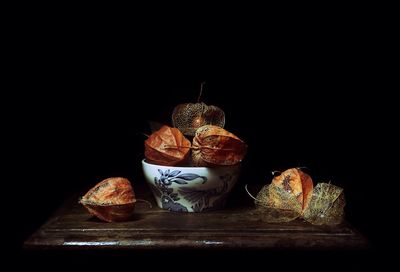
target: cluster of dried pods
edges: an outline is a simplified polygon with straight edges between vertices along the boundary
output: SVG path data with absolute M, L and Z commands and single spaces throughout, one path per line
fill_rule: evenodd
M 145 158 L 151 163 L 162 165 L 181 165 L 204 166 L 233 165 L 238 163 L 245 157 L 247 146 L 243 141 L 233 134 L 220 127 L 212 125 L 206 125 L 197 129 L 194 137 L 192 143 L 187 139 L 179 129 L 166 126 L 164 126 L 159 130 L 150 135 L 145 141 Z
M 219 108 L 212 105 L 209 106 L 203 103 L 187 103 L 177 105 L 174 110 L 172 116 L 172 122 L 175 127 L 164 126 L 151 134 L 145 142 L 145 156 L 148 161 L 155 164 L 164 165 L 181 165 L 204 166 L 233 165 L 239 163 L 244 157 L 247 150 L 247 146 L 243 141 L 233 134 L 224 129 L 225 119 L 225 113 Z M 185 136 L 194 138 L 191 143 Z
M 271 184 L 264 186 L 260 191 L 255 199 L 255 203 L 258 207 L 261 217 L 268 222 L 288 222 L 297 218 L 301 218 L 315 225 L 335 225 L 339 224 L 343 221 L 345 201 L 343 189 L 329 183 L 319 183 L 314 188 L 313 182 L 310 176 L 297 168 L 292 168 L 283 172 L 278 176 L 274 177 Z

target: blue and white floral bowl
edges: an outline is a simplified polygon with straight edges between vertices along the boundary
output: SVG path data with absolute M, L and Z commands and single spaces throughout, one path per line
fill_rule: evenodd
M 210 168 L 208 167 L 186 167 L 166 166 L 151 164 L 143 160 L 142 164 L 145 178 L 151 189 L 156 200 L 158 206 L 163 209 L 176 212 L 199 212 L 220 209 L 224 207 L 229 193 L 237 181 L 239 176 L 240 168 L 240 164 L 232 166 L 222 166 Z

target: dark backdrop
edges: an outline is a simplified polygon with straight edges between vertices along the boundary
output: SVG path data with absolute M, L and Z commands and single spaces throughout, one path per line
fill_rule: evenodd
M 77 27 L 72 31 L 66 26 L 54 29 L 48 26 L 35 32 L 27 26 L 23 42 L 15 44 L 18 55 L 16 68 L 20 76 L 15 79 L 12 100 L 17 102 L 12 112 L 13 119 L 10 123 L 14 133 L 11 159 L 15 164 L 12 170 L 19 197 L 24 201 L 13 205 L 17 211 L 12 216 L 18 234 L 12 237 L 14 247 L 18 248 L 21 242 L 46 220 L 53 211 L 71 194 L 85 191 L 108 176 L 127 176 L 134 184 L 144 184 L 140 162 L 143 157 L 143 133 L 149 133 L 148 119 L 169 124 L 173 107 L 180 103 L 196 101 L 201 81 L 206 81 L 202 102 L 218 106 L 226 112 L 226 128 L 248 143 L 249 150 L 244 162 L 242 178 L 236 188 L 236 197 L 246 197 L 243 191 L 244 184 L 270 183 L 272 170 L 282 170 L 292 167 L 305 166 L 316 182 L 329 181 L 344 188 L 347 201 L 346 211 L 348 221 L 353 224 L 376 244 L 381 243 L 376 222 L 371 220 L 371 213 L 375 213 L 376 207 L 371 199 L 376 190 L 374 183 L 385 160 L 382 151 L 386 147 L 388 137 L 377 137 L 375 131 L 386 131 L 386 121 L 390 115 L 387 109 L 379 109 L 386 101 L 381 89 L 381 80 L 366 30 L 342 27 L 339 31 L 332 27 L 302 31 L 293 26 L 282 32 L 268 31 L 260 26 L 256 29 L 203 31 L 196 29 L 180 32 L 122 32 L 101 28 L 89 29 Z
M 357 224 L 366 219 L 365 205 L 369 205 L 367 191 L 372 182 L 365 172 L 375 164 L 370 155 L 375 146 L 369 134 L 375 127 L 373 112 L 370 111 L 372 102 L 349 96 L 351 82 L 343 79 L 343 75 L 325 66 L 312 69 L 291 71 L 287 68 L 280 72 L 264 70 L 260 67 L 252 67 L 257 74 L 248 74 L 248 70 L 243 67 L 231 74 L 224 70 L 221 75 L 191 79 L 185 75 L 157 74 L 147 73 L 148 78 L 139 77 L 135 71 L 127 72 L 113 67 L 112 62 L 96 67 L 92 65 L 85 69 L 78 68 L 74 71 L 63 71 L 66 75 L 47 74 L 43 79 L 54 76 L 50 93 L 34 93 L 35 98 L 44 99 L 24 116 L 25 120 L 21 143 L 25 154 L 22 160 L 26 197 L 32 201 L 29 224 L 37 226 L 68 194 L 86 189 L 108 176 L 127 176 L 134 183 L 144 183 L 140 162 L 143 157 L 143 133 L 150 133 L 149 120 L 170 124 L 172 109 L 179 103 L 196 101 L 201 80 L 207 80 L 202 101 L 219 106 L 226 112 L 226 128 L 248 143 L 249 150 L 244 162 L 244 169 L 241 187 L 246 183 L 270 183 L 272 171 L 301 166 L 307 167 L 315 182 L 328 181 L 344 187 L 348 201 L 349 220 Z M 85 75 L 80 78 L 75 78 L 79 72 Z M 353 81 L 369 80 L 360 78 Z M 197 76 L 197 72 L 193 72 L 192 77 Z

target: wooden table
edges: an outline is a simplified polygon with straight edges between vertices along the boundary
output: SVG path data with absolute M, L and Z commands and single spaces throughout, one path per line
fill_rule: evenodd
M 175 249 L 315 249 L 360 249 L 368 247 L 368 241 L 348 224 L 334 227 L 327 227 L 315 226 L 299 220 L 290 223 L 272 224 L 264 222 L 257 213 L 253 205 L 228 205 L 225 210 L 201 213 L 175 213 L 162 210 L 155 205 L 152 196 L 148 191 L 141 195 L 153 203 L 152 209 L 148 204 L 142 202 L 137 204 L 134 216 L 130 222 L 108 223 L 102 222 L 91 216 L 78 202 L 78 197 L 74 197 L 68 202 L 24 243 L 24 248 L 31 249 Z

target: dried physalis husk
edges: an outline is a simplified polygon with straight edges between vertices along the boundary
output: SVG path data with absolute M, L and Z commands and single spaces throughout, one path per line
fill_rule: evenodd
M 324 224 L 331 225 L 335 225 L 339 224 L 343 221 L 344 217 L 344 211 L 345 201 L 343 189 L 337 186 L 331 184 L 325 183 L 320 183 L 313 189 L 311 200 L 308 206 L 304 212 L 304 219 L 309 222 L 313 224 L 320 225 Z
M 195 136 L 196 130 L 201 127 L 205 125 L 213 125 L 221 127 L 224 127 L 225 121 L 225 113 L 219 108 L 215 106 L 211 105 L 209 106 L 203 103 L 186 103 L 177 105 L 173 110 L 172 119 L 173 126 L 179 129 L 184 134 L 188 136 Z
M 345 201 L 343 189 L 337 186 L 325 183 L 320 183 L 313 187 L 311 178 L 300 170 L 296 169 L 288 169 L 279 176 L 274 178 L 271 184 L 264 186 L 257 195 L 255 202 L 261 218 L 268 222 L 288 222 L 297 218 L 301 218 L 315 225 L 333 225 L 340 224 L 344 218 L 344 211 Z
M 120 177 L 114 177 L 103 180 L 91 189 L 81 198 L 80 203 L 84 205 L 87 210 L 93 215 L 104 221 L 110 222 L 125 221 L 131 217 L 134 211 L 136 200 L 133 189 L 128 179 Z
M 313 189 L 313 182 L 310 176 L 297 168 L 292 168 L 280 173 L 282 174 L 273 178 L 272 183 L 273 184 L 281 188 L 297 199 L 301 206 L 301 210 L 304 211 L 309 203 L 311 198 L 311 194 Z M 281 199 L 277 198 L 272 200 L 278 203 Z
M 220 127 L 211 125 L 207 125 L 198 129 L 193 140 L 192 149 L 192 158 L 194 166 L 204 166 L 227 165 L 234 165 L 242 161 L 247 151 L 247 146 L 243 141 L 233 134 Z
M 191 144 L 189 140 L 185 138 L 183 134 L 176 128 L 172 128 L 168 126 L 162 126 L 161 129 L 151 134 L 147 140 L 145 140 L 145 156 L 148 162 L 157 164 L 162 165 L 176 165 L 183 162 L 187 159 L 190 152 Z
M 289 222 L 297 218 L 301 215 L 301 205 L 295 197 L 288 192 L 281 188 L 273 184 L 269 184 L 264 186 L 257 195 L 255 202 L 258 211 L 262 219 L 267 222 Z

